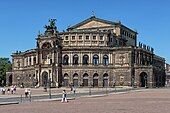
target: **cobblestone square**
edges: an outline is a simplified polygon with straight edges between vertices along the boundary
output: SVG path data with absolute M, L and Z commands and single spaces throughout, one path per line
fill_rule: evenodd
M 128 93 L 120 94 L 109 94 L 108 96 L 98 97 L 84 97 L 76 98 L 75 100 L 71 100 L 67 103 L 62 103 L 59 101 L 36 102 L 32 102 L 22 103 L 14 105 L 8 105 L 0 106 L 0 113 L 169 113 L 170 111 L 169 104 L 170 106 L 170 90 L 168 89 L 145 89 L 147 90 L 137 91 L 132 91 Z

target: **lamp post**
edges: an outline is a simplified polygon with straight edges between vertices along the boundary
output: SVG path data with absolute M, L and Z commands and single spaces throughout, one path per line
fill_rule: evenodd
M 144 78 L 145 80 L 145 88 L 147 88 L 147 76 L 146 74 Z
M 91 97 L 91 83 L 90 81 L 89 90 L 89 94 Z
M 132 77 L 132 89 L 134 89 L 134 77 Z
M 51 79 L 50 77 L 48 82 L 49 90 L 49 97 L 51 100 Z
M 106 83 L 105 87 L 106 91 L 106 95 L 108 93 L 107 90 L 108 85 Z

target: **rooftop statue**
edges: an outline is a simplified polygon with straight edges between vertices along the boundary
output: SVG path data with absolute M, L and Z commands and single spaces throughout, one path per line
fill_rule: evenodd
M 51 19 L 49 20 L 50 24 L 51 25 L 45 25 L 44 29 L 45 27 L 47 31 L 56 30 L 57 26 L 56 28 L 55 23 L 56 19 Z

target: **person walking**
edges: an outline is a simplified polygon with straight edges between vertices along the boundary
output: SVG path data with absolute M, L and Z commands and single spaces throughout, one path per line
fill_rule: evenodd
M 31 97 L 31 89 L 28 89 L 28 93 L 30 99 Z
M 7 90 L 8 96 L 10 93 L 10 88 L 8 88 Z
M 13 90 L 14 95 L 16 92 L 16 85 L 14 85 Z
M 75 94 L 76 90 L 74 86 L 73 89 L 73 94 Z
M 14 89 L 12 85 L 11 90 L 11 94 L 13 94 L 14 93 Z
M 6 89 L 4 87 L 2 90 L 2 94 L 5 95 L 5 93 Z
M 69 102 L 67 101 L 66 90 L 63 90 L 62 97 L 61 103 L 62 102 Z
M 28 89 L 26 87 L 25 92 L 25 97 L 28 98 Z

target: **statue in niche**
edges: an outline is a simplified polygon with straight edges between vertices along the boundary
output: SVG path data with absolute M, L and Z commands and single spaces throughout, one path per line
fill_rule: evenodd
M 39 47 L 39 42 L 37 40 L 36 44 L 38 44 L 35 46 Z

